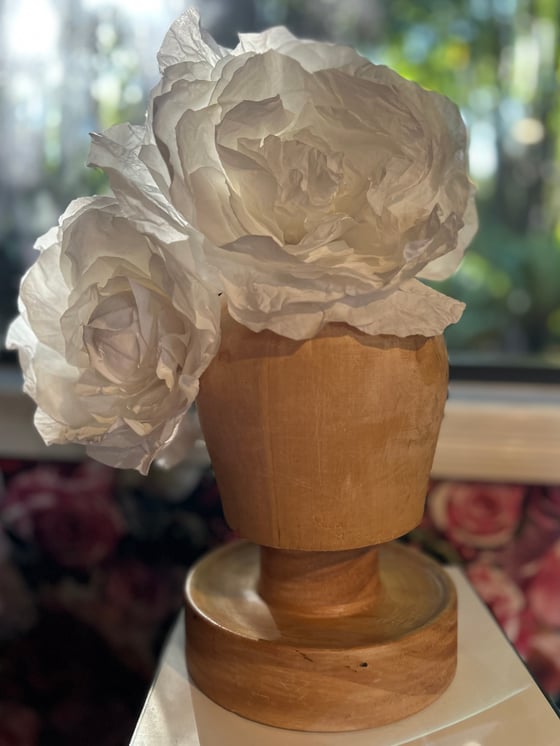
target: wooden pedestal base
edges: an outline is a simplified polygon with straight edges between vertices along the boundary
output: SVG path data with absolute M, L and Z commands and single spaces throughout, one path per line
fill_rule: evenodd
M 189 673 L 198 687 L 218 704 L 247 718 L 278 727 L 312 731 L 342 731 L 377 727 L 420 711 L 442 694 L 453 678 L 456 666 L 457 616 L 455 589 L 444 572 L 432 561 L 397 544 L 342 552 L 285 552 L 263 548 L 262 567 L 259 546 L 239 541 L 206 555 L 189 574 L 186 591 L 187 661 Z

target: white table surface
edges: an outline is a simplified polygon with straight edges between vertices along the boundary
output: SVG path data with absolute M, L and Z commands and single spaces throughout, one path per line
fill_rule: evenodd
M 450 574 L 457 587 L 459 602 L 459 641 L 457 674 L 452 684 L 439 700 L 423 711 L 394 724 L 371 730 L 337 734 L 297 732 L 273 728 L 246 720 L 221 708 L 206 697 L 189 681 L 184 659 L 183 617 L 178 620 L 164 650 L 159 671 L 148 695 L 130 746 L 560 746 L 560 720 L 540 691 L 488 612 L 458 569 L 450 569 Z

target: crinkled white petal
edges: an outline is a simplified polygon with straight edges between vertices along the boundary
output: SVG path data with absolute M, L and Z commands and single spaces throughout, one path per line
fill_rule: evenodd
M 135 221 L 136 228 L 142 229 L 143 225 L 148 232 L 156 224 L 159 238 L 162 242 L 176 240 L 184 236 L 186 229 L 185 220 L 167 198 L 161 187 L 161 183 L 157 184 L 145 163 L 138 158 L 140 146 L 137 130 L 129 125 L 117 125 L 101 134 L 93 134 L 88 163 L 104 170 L 108 174 L 112 189 L 119 202 L 119 208 L 124 216 Z
M 379 288 L 372 282 L 342 276 L 334 283 L 329 273 L 318 270 L 312 275 L 302 272 L 298 276 L 296 267 L 284 268 L 275 245 L 262 237 L 253 239 L 251 246 L 256 253 L 245 253 L 242 246 L 233 260 L 231 254 L 215 249 L 209 252 L 210 259 L 220 268 L 225 300 L 230 313 L 236 320 L 254 331 L 269 329 L 281 335 L 296 339 L 312 338 L 327 322 L 345 322 L 371 334 L 392 334 L 403 337 L 413 334 L 433 336 L 460 319 L 464 305 L 412 279 L 405 280 L 396 288 Z
M 465 212 L 463 228 L 459 231 L 457 245 L 455 249 L 435 259 L 427 264 L 418 274 L 418 278 L 436 281 L 440 280 L 444 280 L 452 275 L 458 268 L 463 258 L 465 250 L 474 237 L 478 229 L 478 217 L 474 197 L 474 189 Z
M 331 43 L 297 39 L 285 27 L 275 27 L 260 33 L 244 34 L 239 35 L 240 42 L 232 53 L 236 55 L 248 52 L 262 54 L 270 50 L 276 51 L 299 62 L 308 72 L 315 72 L 326 69 L 343 69 L 347 72 L 353 73 L 364 64 L 364 59 L 352 48 Z
M 215 65 L 220 58 L 226 55 L 229 50 L 223 48 L 200 26 L 200 15 L 196 9 L 190 8 L 174 22 L 165 37 L 158 55 L 158 60 L 161 72 L 164 72 L 166 68 L 179 63 L 188 62 L 206 62 L 211 65 Z
M 193 442 L 186 435 L 189 431 L 189 423 L 188 406 L 182 411 L 169 418 L 146 436 L 131 438 L 130 428 L 125 425 L 121 426 L 106 434 L 100 444 L 88 444 L 86 450 L 89 456 L 105 464 L 119 468 L 135 469 L 146 475 L 152 463 L 156 460 L 167 467 L 171 467 L 183 460 Z M 189 390 L 185 391 L 187 401 L 193 402 L 198 393 L 198 381 L 195 381 Z
M 460 319 L 465 305 L 424 285 L 416 280 L 410 280 L 386 296 L 380 298 L 377 294 L 360 296 L 356 304 L 352 298 L 346 298 L 327 304 L 316 302 L 304 304 L 292 293 L 288 293 L 279 313 L 254 311 L 254 305 L 248 310 L 246 304 L 236 305 L 236 292 L 228 294 L 228 309 L 231 316 L 246 327 L 256 332 L 268 329 L 280 335 L 299 340 L 313 338 L 327 323 L 342 322 L 351 325 L 370 335 L 387 334 L 403 337 L 414 335 L 420 335 L 428 337 L 440 335 L 448 325 L 456 323 Z M 267 292 L 267 288 L 261 288 L 261 292 Z

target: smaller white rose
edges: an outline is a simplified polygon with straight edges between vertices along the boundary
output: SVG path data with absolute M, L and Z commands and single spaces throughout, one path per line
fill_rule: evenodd
M 27 393 L 38 403 L 35 424 L 46 443 L 78 442 L 86 445 L 89 455 L 110 465 L 147 471 L 155 457 L 170 463 L 181 458 L 180 440 L 184 432 L 189 438 L 190 424 L 186 413 L 198 392 L 198 379 L 217 351 L 220 337 L 220 302 L 217 292 L 198 275 L 192 259 L 194 238 L 184 237 L 180 244 L 163 246 L 135 229 L 122 215 L 115 199 L 98 197 L 75 200 L 60 219 L 60 224 L 38 240 L 39 257 L 22 280 L 19 303 L 20 315 L 9 328 L 7 346 L 18 349 Z

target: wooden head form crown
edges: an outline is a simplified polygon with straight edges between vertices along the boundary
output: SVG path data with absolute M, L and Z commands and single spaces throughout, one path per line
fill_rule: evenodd
M 201 379 L 198 403 L 201 422 L 219 486 L 228 523 L 246 539 L 266 546 L 306 550 L 340 550 L 382 543 L 400 536 L 413 528 L 421 521 L 427 486 L 447 393 L 448 370 L 446 349 L 442 338 L 369 336 L 344 324 L 329 324 L 317 337 L 300 343 L 266 331 L 255 334 L 225 315 L 223 321 L 223 339 L 220 351 Z

